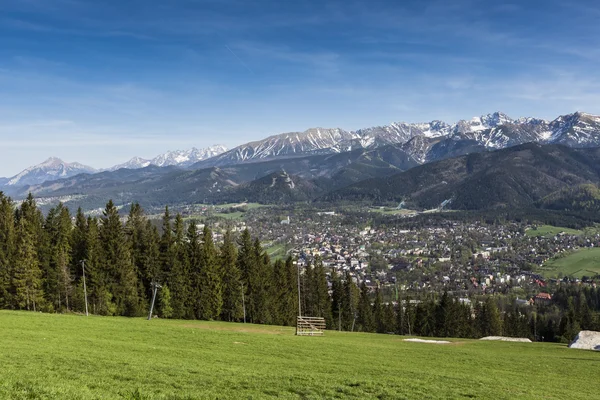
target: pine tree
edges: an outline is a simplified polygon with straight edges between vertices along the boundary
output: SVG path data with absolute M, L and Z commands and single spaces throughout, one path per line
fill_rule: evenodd
M 84 291 L 82 277 L 83 275 L 82 262 L 85 262 L 86 256 L 86 250 L 87 246 L 86 242 L 87 230 L 87 220 L 81 208 L 78 208 L 75 218 L 75 223 L 72 230 L 70 246 L 71 248 L 71 264 L 70 268 L 73 279 L 73 302 L 72 309 L 80 311 L 85 311 L 85 306 Z
M 271 297 L 271 303 L 272 307 L 271 311 L 272 319 L 272 323 L 276 325 L 285 325 L 285 316 L 286 312 L 285 307 L 286 307 L 287 275 L 285 268 L 285 264 L 280 260 L 276 260 L 273 267 L 273 281 Z
M 482 307 L 480 315 L 478 317 L 480 320 L 479 324 L 480 328 L 480 334 L 483 336 L 497 336 L 502 335 L 502 321 L 496 303 L 492 297 L 488 296 L 485 301 Z
M 94 314 L 107 315 L 113 315 L 116 311 L 109 288 L 109 280 L 108 273 L 101 261 L 102 257 L 101 252 L 99 228 L 99 224 L 97 218 L 88 217 L 87 221 L 85 260 L 86 282 L 88 290 L 89 301 L 91 306 L 90 312 Z
M 206 225 L 203 231 L 202 238 L 201 266 L 199 286 L 199 303 L 200 307 L 198 316 L 202 319 L 212 320 L 218 318 L 221 312 L 223 302 L 222 295 L 222 274 L 217 257 L 217 253 L 213 242 L 211 230 Z
M 173 310 L 171 306 L 171 293 L 167 285 L 164 285 L 159 291 L 159 301 L 158 303 L 159 313 L 162 318 L 170 318 L 173 314 Z
M 113 297 L 113 300 L 116 307 L 116 313 L 120 315 L 133 316 L 141 314 L 140 302 L 137 281 L 137 274 L 134 268 L 128 241 L 127 242 L 124 229 L 117 209 L 111 199 L 107 204 L 101 220 L 100 230 L 99 234 L 102 246 L 102 256 L 100 266 L 106 273 L 108 280 L 108 288 Z
M 383 318 L 383 329 L 382 333 L 393 333 L 395 330 L 395 325 L 396 317 L 394 305 L 391 303 L 387 303 L 389 304 L 384 305 Z
M 343 284 L 339 276 L 334 270 L 331 275 L 332 289 L 332 319 L 334 329 L 340 330 L 342 329 L 341 322 L 342 312 L 343 296 L 344 298 Z
M 146 271 L 148 268 L 146 264 L 148 260 L 147 255 L 148 247 L 151 246 L 147 241 L 149 236 L 146 232 L 148 219 L 145 216 L 142 208 L 139 203 L 132 203 L 128 217 L 125 226 L 125 231 L 131 253 L 133 266 L 137 276 L 138 296 L 140 300 L 140 308 L 146 308 L 149 296 L 150 286 L 151 282 L 147 282 Z
M 162 221 L 162 234 L 159 247 L 160 254 L 161 273 L 157 280 L 164 283 L 169 283 L 168 280 L 171 275 L 172 266 L 174 258 L 173 251 L 174 240 L 171 222 L 171 218 L 168 206 L 166 206 Z
M 223 244 L 220 249 L 219 260 L 223 274 L 222 278 L 223 290 L 223 304 L 221 312 L 221 319 L 225 321 L 238 321 L 243 317 L 242 288 L 241 273 L 237 264 L 237 250 L 233 240 L 231 232 L 228 230 L 224 236 Z
M 354 331 L 355 329 L 360 292 L 358 288 L 348 273 L 346 273 L 344 280 L 343 288 L 342 311 L 342 329 L 348 331 Z
M 187 317 L 194 318 L 199 318 L 201 310 L 200 302 L 201 300 L 200 292 L 201 286 L 202 254 L 202 248 L 201 239 L 195 223 L 189 225 L 186 236 L 186 256 L 189 267 L 189 275 L 188 280 L 190 283 L 190 287 L 188 311 Z
M 295 326 L 297 317 L 299 315 L 298 304 L 298 271 L 293 259 L 290 255 L 286 260 L 284 267 L 286 271 L 285 303 L 282 316 L 284 325 L 291 326 Z
M 360 287 L 360 297 L 358 305 L 358 315 L 357 319 L 358 325 L 360 330 L 364 332 L 375 332 L 375 325 L 373 316 L 373 312 L 369 295 L 369 290 L 364 281 Z
M 50 303 L 56 311 L 70 310 L 69 300 L 71 299 L 73 291 L 73 278 L 71 258 L 71 239 L 72 226 L 70 212 L 60 202 L 57 207 L 51 209 L 46 219 L 44 226 L 44 244 L 43 248 L 45 252 L 44 257 L 44 287 L 47 298 Z
M 12 200 L 5 196 L 0 190 L 0 308 L 15 308 L 11 284 L 11 277 L 13 273 L 15 250 L 15 231 L 14 208 Z
M 314 271 L 312 266 L 309 261 L 304 268 L 303 273 L 301 276 L 301 292 L 302 308 L 302 312 L 304 316 L 315 316 L 315 298 L 313 289 L 314 289 L 313 283 L 314 283 L 313 273 Z
M 384 314 L 384 305 L 383 305 L 381 293 L 379 288 L 376 288 L 375 299 L 373 305 L 373 312 L 372 312 L 374 323 L 375 331 L 378 333 L 386 333 L 386 326 Z
M 22 216 L 19 221 L 17 229 L 17 236 L 14 273 L 13 278 L 13 285 L 15 292 L 16 308 L 37 311 L 43 305 L 42 272 L 39 266 L 39 260 L 36 250 L 35 231 L 31 225 L 31 221 Z
M 173 244 L 171 248 L 171 269 L 168 281 L 171 287 L 172 292 L 173 318 L 184 318 L 193 316 L 192 293 L 192 286 L 190 278 L 190 261 L 187 255 L 187 249 L 184 231 L 184 222 L 182 216 L 178 213 L 175 218 Z M 190 240 L 197 240 L 197 238 L 190 238 Z
M 321 260 L 318 256 L 315 261 L 315 265 L 313 273 L 313 283 L 312 287 L 314 308 L 314 316 L 322 317 L 325 318 L 327 326 L 330 328 L 332 327 L 331 300 L 325 269 Z
M 253 246 L 254 271 L 251 275 L 249 286 L 251 295 L 250 312 L 253 323 L 269 324 L 271 320 L 270 309 L 270 295 L 269 291 L 272 279 L 273 272 L 271 266 L 269 258 L 263 250 L 258 238 L 255 238 Z
M 245 300 L 246 316 L 247 320 L 253 322 L 257 322 L 256 315 L 256 307 L 255 303 L 256 299 L 256 290 L 258 269 L 257 265 L 258 261 L 256 256 L 253 241 L 247 228 L 241 233 L 238 255 L 237 264 L 241 274 L 241 278 L 243 286 Z

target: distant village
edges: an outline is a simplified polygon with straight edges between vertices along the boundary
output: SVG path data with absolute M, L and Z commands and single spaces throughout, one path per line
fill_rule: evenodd
M 399 222 L 382 225 L 371 224 L 368 212 L 357 218 L 350 218 L 342 212 L 323 210 L 294 210 L 259 208 L 247 212 L 242 219 L 215 220 L 215 238 L 217 242 L 227 227 L 236 233 L 247 228 L 260 237 L 265 248 L 272 257 L 286 258 L 290 255 L 296 260 L 301 271 L 307 265 L 320 261 L 331 272 L 350 277 L 358 284 L 364 283 L 372 290 L 379 288 L 386 301 L 395 302 L 399 292 L 419 294 L 446 291 L 466 302 L 474 295 L 501 293 L 512 296 L 518 305 L 546 304 L 551 301 L 553 289 L 561 285 L 579 285 L 596 287 L 598 280 L 591 276 L 579 278 L 563 277 L 548 279 L 542 278 L 544 262 L 582 248 L 591 248 L 600 245 L 600 234 L 593 232 L 586 235 L 574 235 L 562 232 L 547 236 L 536 236 L 527 231 L 535 230 L 537 226 L 520 223 L 508 223 L 500 225 L 437 219 L 423 226 L 410 223 L 411 214 L 406 214 L 405 218 L 389 217 Z

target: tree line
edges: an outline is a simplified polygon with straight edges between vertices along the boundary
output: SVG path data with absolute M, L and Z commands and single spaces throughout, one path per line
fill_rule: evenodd
M 384 303 L 379 288 L 373 292 L 363 281 L 359 286 L 349 273 L 341 275 L 326 269 L 318 258 L 300 270 L 292 258 L 272 261 L 257 238 L 253 238 L 247 229 L 237 236 L 227 230 L 216 244 L 213 233 L 207 225 L 200 230 L 195 221 L 186 222 L 179 213 L 172 217 L 167 206 L 159 227 L 147 217 L 139 204 L 132 204 L 126 217 L 122 218 L 113 202 L 109 201 L 100 217 L 85 216 L 80 208 L 73 217 L 68 208 L 61 204 L 53 208 L 44 216 L 31 195 L 18 206 L 0 191 L 0 308 L 49 312 L 81 312 L 85 311 L 84 272 L 90 313 L 101 315 L 140 316 L 147 312 L 154 282 L 161 284 L 156 310 L 159 317 L 170 318 L 235 321 L 294 326 L 298 314 L 325 317 L 328 329 L 444 337 L 477 337 L 495 335 L 528 337 L 538 340 L 569 340 L 581 329 L 599 328 L 600 289 L 571 289 L 558 292 L 553 306 L 536 313 L 508 304 L 500 304 L 497 296 L 474 301 L 472 306 L 449 295 L 431 293 L 417 300 L 402 295 L 398 302 Z

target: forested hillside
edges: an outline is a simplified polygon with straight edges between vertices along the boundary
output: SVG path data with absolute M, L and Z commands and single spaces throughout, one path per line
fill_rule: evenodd
M 581 329 L 600 328 L 600 288 L 560 288 L 551 307 L 539 308 L 536 313 L 516 307 L 510 298 L 491 296 L 473 298 L 473 306 L 448 295 L 428 294 L 414 300 L 402 294 L 396 302 L 383 303 L 379 288 L 372 292 L 366 284 L 327 270 L 319 259 L 300 270 L 300 301 L 298 301 L 298 268 L 292 258 L 272 262 L 257 238 L 252 238 L 247 228 L 237 238 L 229 231 L 216 235 L 205 225 L 200 232 L 195 222 L 186 222 L 179 213 L 173 218 L 166 207 L 160 231 L 146 216 L 139 204 L 133 204 L 124 221 L 112 201 L 108 202 L 101 218 L 86 217 L 79 209 L 73 218 L 66 206 L 58 205 L 44 217 L 31 195 L 18 207 L 7 197 L 0 193 L 0 308 L 49 312 L 83 312 L 85 308 L 84 271 L 90 313 L 104 315 L 143 316 L 148 310 L 153 282 L 161 284 L 156 312 L 160 317 L 169 318 L 239 321 L 293 326 L 300 307 L 303 315 L 325 317 L 329 329 L 431 336 L 475 337 L 491 335 L 524 336 L 539 340 L 569 340 Z

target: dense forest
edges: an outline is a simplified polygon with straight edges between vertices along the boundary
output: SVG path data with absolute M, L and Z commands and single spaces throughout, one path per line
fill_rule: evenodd
M 477 337 L 492 335 L 516 336 L 549 341 L 568 341 L 581 329 L 600 329 L 600 288 L 560 287 L 552 304 L 544 307 L 516 307 L 511 299 L 501 296 L 475 298 L 468 302 L 453 298 L 447 294 L 430 293 L 418 299 L 399 294 L 397 302 L 383 303 L 379 289 L 372 293 L 364 283 L 358 285 L 350 278 L 327 270 L 319 260 L 303 269 L 299 278 L 297 266 L 293 259 L 271 261 L 257 238 L 253 238 L 247 229 L 237 236 L 228 231 L 223 233 L 216 244 L 212 230 L 205 225 L 200 232 L 195 221 L 186 221 L 178 214 L 172 217 L 167 206 L 160 226 L 154 225 L 137 203 L 132 205 L 127 216 L 123 219 L 112 201 L 108 202 L 101 218 L 87 217 L 79 209 L 73 217 L 68 208 L 61 204 L 53 208 L 44 216 L 31 195 L 18 206 L 0 191 L 0 308 L 49 312 L 84 312 L 86 292 L 90 313 L 101 315 L 141 316 L 148 312 L 153 283 L 160 283 L 156 312 L 162 318 L 218 320 L 294 326 L 300 307 L 303 315 L 325 317 L 329 329 L 430 336 Z

